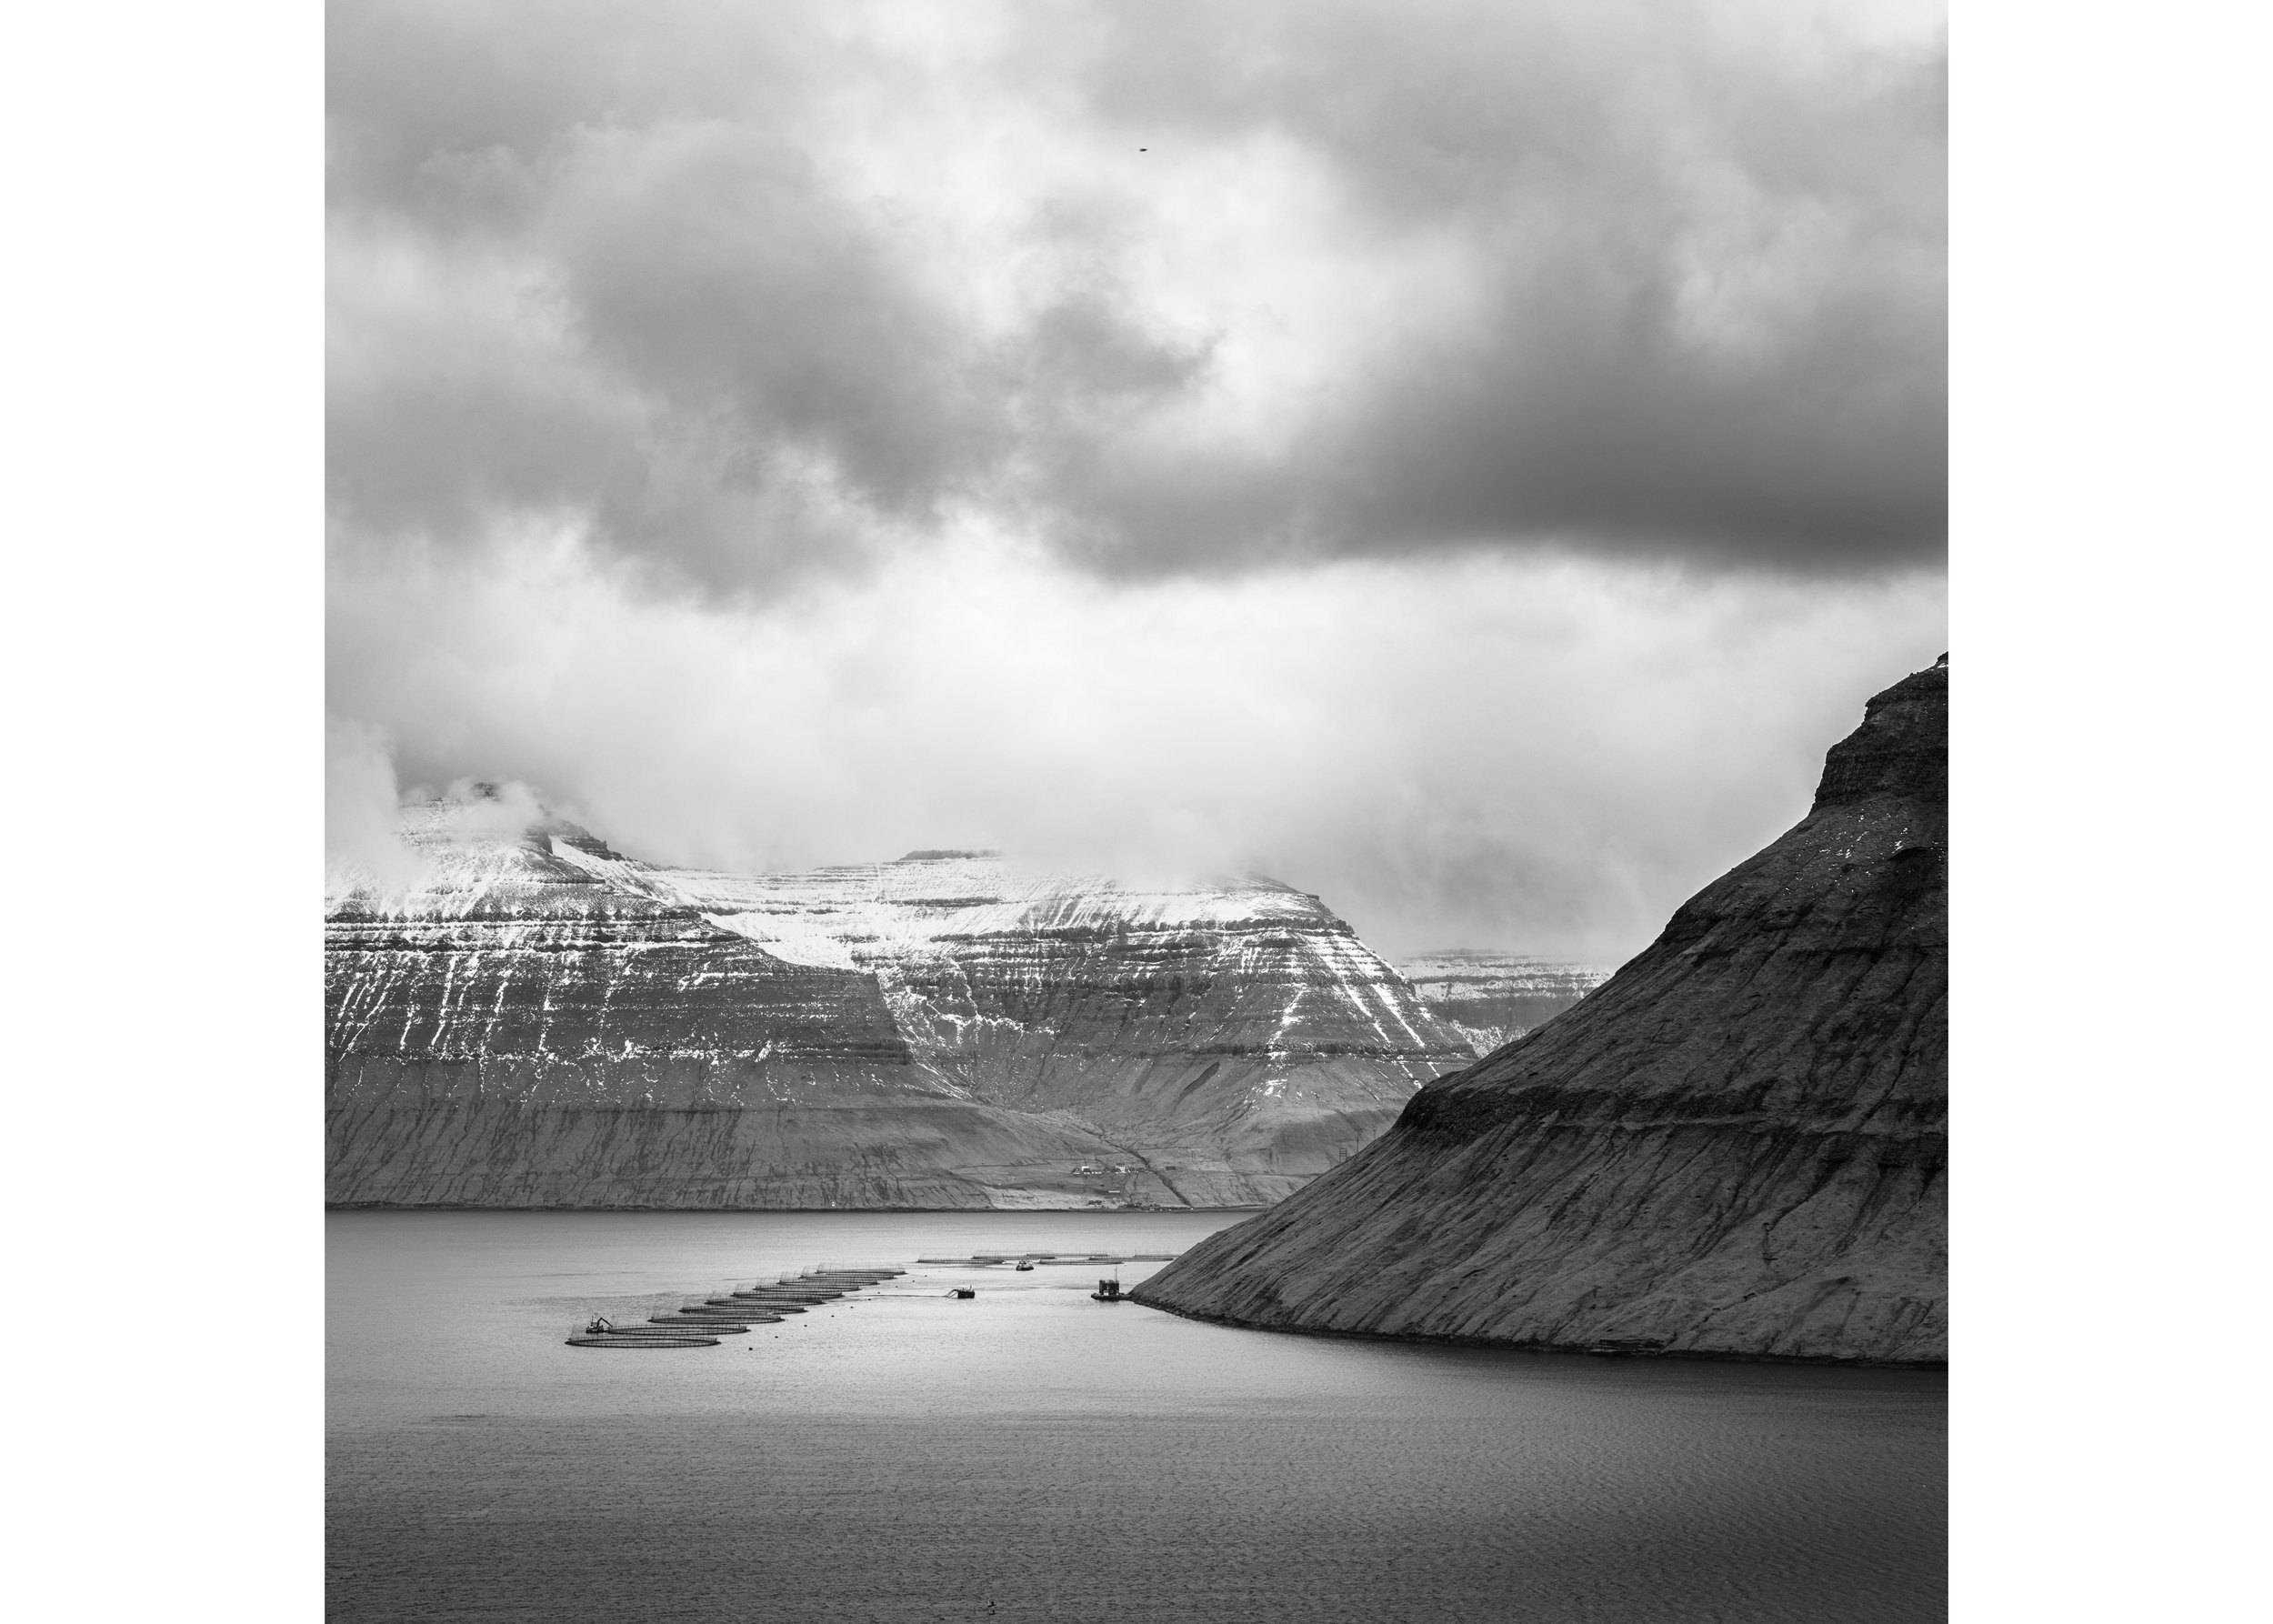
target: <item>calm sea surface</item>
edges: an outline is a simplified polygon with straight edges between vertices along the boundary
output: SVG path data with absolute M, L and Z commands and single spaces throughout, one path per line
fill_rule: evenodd
M 335 1213 L 328 1218 L 330 1618 L 339 1620 L 1454 1620 L 1846 1624 L 1943 1615 L 1945 1381 L 1934 1375 L 1509 1354 L 1239 1331 L 1087 1299 L 1098 1269 L 962 1270 L 934 1267 L 707 1349 L 572 1349 L 562 1338 L 592 1311 L 623 1319 L 784 1271 L 995 1250 L 1181 1251 L 1236 1216 L 1120 1214 L 690 1214 Z M 1121 1266 L 1127 1285 L 1159 1266 Z

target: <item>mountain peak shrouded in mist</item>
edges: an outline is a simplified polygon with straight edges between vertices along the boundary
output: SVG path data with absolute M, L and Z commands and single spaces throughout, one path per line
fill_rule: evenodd
M 416 911 L 422 889 L 430 897 L 463 882 L 468 871 L 544 868 L 550 860 L 603 859 L 615 878 L 649 888 L 676 887 L 683 900 L 743 894 L 753 887 L 792 893 L 807 881 L 866 875 L 880 897 L 913 883 L 926 891 L 956 892 L 972 899 L 1068 894 L 1185 899 L 1162 906 L 1220 907 L 1226 898 L 1292 894 L 1316 905 L 1320 899 L 1261 874 L 1207 876 L 1132 865 L 1123 872 L 1061 870 L 995 847 L 920 847 L 882 863 L 836 863 L 804 873 L 741 875 L 680 865 L 655 864 L 629 856 L 578 820 L 586 816 L 536 787 L 516 781 L 464 778 L 438 790 L 421 787 L 405 793 L 394 809 L 390 840 L 408 867 L 395 869 L 396 881 L 383 884 L 366 868 L 335 865 L 332 906 Z M 1326 928 L 1348 929 L 1321 907 L 1316 910 Z
M 523 597 L 493 582 L 453 599 L 526 687 L 555 689 L 559 704 L 531 713 L 414 680 L 415 657 L 375 668 L 387 691 L 362 690 L 387 731 L 343 722 L 326 827 L 350 849 L 405 859 L 390 831 L 401 784 L 524 780 L 618 849 L 672 866 L 796 872 L 935 848 L 999 848 L 1056 872 L 1106 871 L 1165 883 L 1224 873 L 1267 873 L 1322 895 L 1377 949 L 1398 958 L 1452 943 L 1501 947 L 1576 963 L 1617 964 L 1641 948 L 1682 897 L 1780 830 L 1822 771 L 1821 741 L 1844 725 L 1837 694 L 1868 685 L 1871 668 L 1929 661 L 1943 641 L 1938 583 L 1841 592 L 1707 584 L 1683 594 L 1598 591 L 1567 571 L 1541 577 L 1482 564 L 1400 581 L 1370 566 L 1278 579 L 1111 592 L 972 575 L 1012 618 L 1005 637 L 974 637 L 950 611 L 946 575 L 913 592 L 833 591 L 798 613 L 676 617 L 656 606 L 610 608 L 583 591 Z M 518 661 L 532 620 L 569 625 L 584 651 L 571 667 Z M 407 627 L 441 609 L 398 600 Z

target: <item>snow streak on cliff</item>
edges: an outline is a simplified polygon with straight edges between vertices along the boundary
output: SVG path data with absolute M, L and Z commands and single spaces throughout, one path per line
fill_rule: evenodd
M 1567 1009 L 1609 977 L 1610 971 L 1597 967 L 1478 949 L 1446 949 L 1401 961 L 1397 967 L 1428 1009 L 1460 1035 L 1479 1058 L 1524 1035 Z
M 327 907 L 331 1197 L 336 1202 L 694 1206 L 1247 1205 L 1279 1198 L 1383 1130 L 1418 1084 L 1470 1058 L 1465 1044 L 1317 897 L 1260 878 L 1192 890 L 1137 889 L 1105 877 L 1029 874 L 986 853 L 937 852 L 800 875 L 735 876 L 639 863 L 560 818 L 503 819 L 500 803 L 478 797 L 413 808 L 405 831 L 427 869 L 410 891 L 341 884 Z

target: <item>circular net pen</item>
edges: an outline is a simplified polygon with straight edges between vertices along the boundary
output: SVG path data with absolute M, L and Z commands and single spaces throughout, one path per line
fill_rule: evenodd
M 587 1327 L 577 1329 L 573 1334 L 579 1337 L 646 1341 L 682 1338 L 716 1338 L 722 1336 L 747 1334 L 748 1327 L 736 1324 L 689 1323 L 682 1325 L 637 1324 L 600 1328 Z
M 861 1288 L 819 1283 L 798 1283 L 790 1285 L 763 1284 L 735 1289 L 733 1296 L 772 1295 L 822 1298 L 844 1295 Z

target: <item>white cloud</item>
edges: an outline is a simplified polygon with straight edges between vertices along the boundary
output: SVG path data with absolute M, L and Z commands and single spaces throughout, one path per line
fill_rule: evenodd
M 325 894 L 327 901 L 355 888 L 399 889 L 416 884 L 426 869 L 422 858 L 397 836 L 398 787 L 385 730 L 368 722 L 327 714 L 325 719 Z
M 613 569 L 563 537 L 527 536 L 477 561 L 436 555 L 415 571 L 334 572 L 334 704 L 404 739 L 407 777 L 522 779 L 583 807 L 603 835 L 635 856 L 737 868 L 882 859 L 923 846 L 997 846 L 1055 865 L 1188 877 L 1252 867 L 1323 895 L 1379 945 L 1397 952 L 1458 941 L 1617 958 L 1642 946 L 1679 900 L 1803 814 L 1826 747 L 1857 722 L 1864 698 L 1941 651 L 1942 582 L 1931 575 L 1829 588 L 1754 576 L 1686 577 L 1663 569 L 1483 558 L 1395 565 L 1359 562 L 1217 582 L 1101 583 L 1000 541 L 967 534 L 950 550 L 872 580 L 819 582 L 773 606 L 735 609 L 626 593 Z

